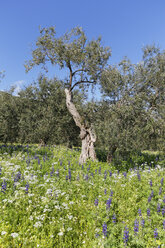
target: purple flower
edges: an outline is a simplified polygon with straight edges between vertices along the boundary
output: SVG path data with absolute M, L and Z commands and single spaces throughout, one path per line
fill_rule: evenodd
M 138 210 L 139 216 L 143 216 L 142 215 L 140 207 Z
M 5 193 L 7 185 L 7 182 L 4 180 L 2 184 L 2 190 L 1 188 L 2 193 Z
M 95 206 L 98 206 L 98 199 L 95 199 L 95 203 L 94 201 Z
M 107 194 L 107 190 L 105 188 L 104 190 L 104 194 L 106 195 Z
M 150 181 L 150 186 L 152 187 L 153 186 L 152 181 L 151 179 Z
M 114 213 L 112 217 L 113 223 L 116 223 L 116 215 Z
M 165 211 L 165 205 L 162 209 L 162 214 L 164 217 Z
M 147 216 L 150 216 L 150 209 L 148 207 L 147 212 Z
M 112 201 L 112 198 L 109 198 L 106 203 L 106 209 L 109 209 Z
M 124 177 L 126 178 L 127 177 L 127 173 L 125 172 L 123 172 Z
M 163 228 L 165 231 L 165 219 L 163 222 Z
M 99 167 L 99 174 L 101 174 L 101 167 Z
M 113 191 L 111 190 L 110 196 L 112 197 L 113 195 Z
M 54 173 L 54 167 L 52 167 L 52 169 L 50 173 L 51 178 L 52 177 Z
M 161 206 L 158 202 L 157 207 L 157 211 L 159 214 L 161 207 Z
M 103 233 L 106 238 L 107 234 L 107 226 L 105 222 L 104 223 L 102 227 L 103 227 Z
M 112 176 L 112 172 L 110 170 L 109 172 L 109 176 L 111 177 Z
M 162 187 L 160 187 L 159 190 L 159 195 L 161 195 L 162 191 Z
M 152 197 L 150 196 L 148 199 L 148 203 L 151 201 Z
M 163 187 L 164 178 L 162 178 L 161 180 L 161 184 Z
M 126 246 L 129 238 L 129 231 L 126 225 L 125 227 L 123 239 Z
M 145 222 L 143 218 L 141 221 L 142 228 L 143 227 L 144 227 Z
M 108 178 L 107 177 L 107 172 L 105 170 L 104 175 L 104 179 Z
M 136 219 L 134 223 L 134 228 L 135 236 L 139 230 L 139 221 Z
M 69 168 L 68 175 L 69 180 L 71 180 L 71 170 Z
M 158 236 L 157 228 L 155 228 L 154 233 L 154 238 L 156 239 Z
M 150 196 L 153 197 L 154 195 L 153 189 Z
M 28 194 L 29 186 L 28 182 L 25 186 L 25 193 Z

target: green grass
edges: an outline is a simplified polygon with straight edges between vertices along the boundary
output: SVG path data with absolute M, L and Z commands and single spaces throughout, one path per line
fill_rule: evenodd
M 0 196 L 1 200 L 0 211 L 0 247 L 10 248 L 19 247 L 43 247 L 47 248 L 52 247 L 66 248 L 79 247 L 149 247 L 164 247 L 165 239 L 165 230 L 163 224 L 165 220 L 165 193 L 163 180 L 165 171 L 163 157 L 159 157 L 153 156 L 151 161 L 151 156 L 143 154 L 131 156 L 131 160 L 123 161 L 118 165 L 116 163 L 110 164 L 103 162 L 95 162 L 89 161 L 82 166 L 78 164 L 79 152 L 75 150 L 70 150 L 64 147 L 55 147 L 51 146 L 43 148 L 39 148 L 36 146 L 16 146 L 0 146 L 0 179 L 1 189 Z M 124 243 L 124 232 L 126 225 L 129 231 L 128 242 Z M 135 219 L 139 223 L 138 232 L 134 231 Z M 107 225 L 106 235 L 103 234 L 103 224 Z M 157 227 L 158 236 L 154 238 L 154 232 Z M 107 202 L 110 198 L 112 200 L 109 208 Z M 150 209 L 150 215 L 147 217 L 147 209 Z M 141 223 L 143 218 L 145 222 L 143 227 Z M 141 216 L 139 216 L 139 209 L 141 209 Z M 157 204 L 160 204 L 160 212 Z M 95 203 L 98 198 L 98 205 Z

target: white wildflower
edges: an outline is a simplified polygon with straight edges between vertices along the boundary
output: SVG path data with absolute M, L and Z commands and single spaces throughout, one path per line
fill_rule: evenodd
M 17 233 L 11 233 L 11 236 L 14 238 L 18 237 L 20 235 Z
M 62 232 L 59 232 L 58 235 L 61 236 L 65 233 Z
M 35 223 L 34 226 L 35 227 L 37 228 L 42 226 L 42 223 L 39 221 Z
M 6 231 L 2 231 L 1 234 L 1 235 L 5 235 L 7 232 Z
M 74 217 L 72 215 L 68 215 L 69 220 L 70 220 Z

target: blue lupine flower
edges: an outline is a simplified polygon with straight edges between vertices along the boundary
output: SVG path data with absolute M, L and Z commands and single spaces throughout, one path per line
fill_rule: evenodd
M 105 222 L 104 223 L 102 227 L 103 227 L 103 233 L 106 238 L 107 234 L 107 226 Z
M 1 174 L 2 169 L 0 166 L 0 168 L 0 176 L 2 173 Z
M 159 195 L 161 195 L 162 191 L 162 187 L 160 187 L 159 190 Z
M 113 191 L 111 190 L 110 196 L 112 197 L 113 195 Z
M 163 187 L 164 178 L 162 178 L 161 180 L 161 184 Z
M 98 199 L 95 199 L 95 203 L 94 201 L 95 206 L 98 206 Z
M 38 165 L 40 165 L 40 159 L 38 157 Z
M 153 189 L 150 196 L 153 197 L 154 195 Z
M 116 215 L 114 213 L 112 217 L 113 223 L 116 223 Z
M 29 186 L 28 182 L 25 186 L 25 193 L 28 194 Z
M 139 216 L 143 216 L 142 215 L 140 207 L 138 210 Z
M 86 174 L 85 179 L 86 180 L 88 181 L 89 177 L 88 174 Z
M 152 187 L 153 186 L 152 181 L 151 179 L 150 181 L 150 186 Z
M 150 216 L 150 209 L 148 207 L 147 212 L 147 216 Z
M 68 175 L 69 180 L 71 180 L 71 170 L 69 168 Z
M 136 219 L 134 223 L 134 228 L 135 236 L 139 230 L 139 221 Z
M 127 173 L 125 172 L 123 172 L 124 177 L 126 178 L 127 177 Z
M 105 188 L 104 190 L 104 194 L 106 195 L 107 194 L 107 190 Z
M 57 169 L 56 172 L 57 177 L 59 177 L 59 169 Z
M 97 169 L 95 169 L 95 174 L 97 174 Z
M 152 197 L 150 197 L 152 196 L 148 197 L 148 203 L 151 201 Z
M 123 239 L 126 246 L 129 238 L 129 231 L 126 225 L 125 227 Z
M 112 198 L 109 198 L 106 203 L 106 209 L 109 209 L 112 201 Z
M 101 174 L 101 167 L 99 167 L 99 174 Z
M 4 193 L 5 193 L 7 185 L 7 182 L 4 180 L 2 184 L 2 189 L 0 190 Z
M 163 222 L 163 228 L 165 231 L 165 219 Z
M 50 173 L 50 176 L 53 176 L 54 172 L 54 167 L 52 167 L 52 169 Z
M 144 227 L 145 222 L 143 218 L 141 221 L 142 228 L 143 227 Z
M 138 170 L 137 174 L 138 180 L 141 181 L 141 176 Z
M 165 211 L 165 205 L 162 209 L 162 214 L 164 217 Z
M 110 170 L 109 172 L 109 176 L 111 177 L 112 176 L 112 172 Z
M 156 239 L 158 236 L 157 228 L 155 228 L 154 233 L 154 238 Z
M 20 178 L 21 180 L 21 172 L 20 171 L 15 175 L 14 182 L 18 182 L 19 180 Z
M 159 213 L 161 209 L 161 206 L 158 202 L 157 207 L 157 212 Z

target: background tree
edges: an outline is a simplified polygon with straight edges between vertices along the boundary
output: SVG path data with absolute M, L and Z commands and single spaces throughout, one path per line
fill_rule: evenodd
M 29 71 L 33 66 L 42 64 L 44 68 L 47 61 L 54 65 L 59 65 L 61 69 L 63 68 L 67 68 L 69 73 L 68 79 L 67 79 L 65 92 L 66 96 L 66 104 L 68 109 L 74 120 L 76 125 L 80 128 L 80 137 L 82 141 L 82 147 L 79 162 L 84 163 L 87 158 L 96 159 L 96 156 L 94 148 L 94 143 L 96 140 L 96 136 L 94 131 L 89 123 L 85 122 L 78 112 L 73 102 L 73 96 L 72 94 L 75 86 L 78 86 L 80 90 L 84 88 L 84 84 L 87 86 L 96 84 L 100 78 L 103 70 L 106 65 L 110 55 L 110 48 L 101 46 L 101 38 L 87 42 L 87 38 L 81 28 L 75 28 L 70 31 L 72 32 L 66 33 L 63 37 L 56 38 L 56 33 L 54 27 L 45 28 L 40 31 L 40 36 L 36 43 L 36 49 L 33 50 L 32 55 L 32 60 L 26 63 L 26 70 Z
M 64 97 L 64 83 L 56 79 L 51 80 L 43 76 L 40 76 L 35 84 L 32 85 L 21 91 L 19 94 L 21 100 L 20 103 L 21 114 L 19 124 L 20 128 L 19 137 L 21 142 L 40 143 L 40 139 L 46 144 L 61 144 L 66 145 L 70 147 L 73 145 L 78 147 L 79 143 L 77 137 L 79 131 L 70 115 L 67 110 Z M 76 103 L 77 101 L 81 102 L 81 98 L 76 93 Z
M 1 126 L 0 131 L 0 141 L 6 143 L 6 142 L 10 142 L 12 143 L 17 141 L 19 130 L 18 119 L 19 121 L 18 102 L 18 98 L 16 97 L 12 97 L 12 91 L 10 92 L 0 92 L 0 122 Z
M 111 160 L 116 149 L 125 153 L 132 151 L 151 149 L 155 150 L 158 149 L 164 150 L 164 146 L 165 118 L 164 119 L 165 107 L 164 103 L 165 94 L 164 79 L 165 81 L 164 52 L 154 47 L 147 46 L 144 50 L 143 60 L 139 64 L 135 65 L 125 58 L 116 66 L 111 66 L 104 71 L 101 81 L 102 85 L 102 90 L 104 94 L 104 100 L 98 105 L 97 114 L 98 118 L 95 120 L 97 135 L 98 133 L 98 144 L 104 148 L 109 150 L 108 160 Z M 104 117 L 102 114 L 104 111 Z

